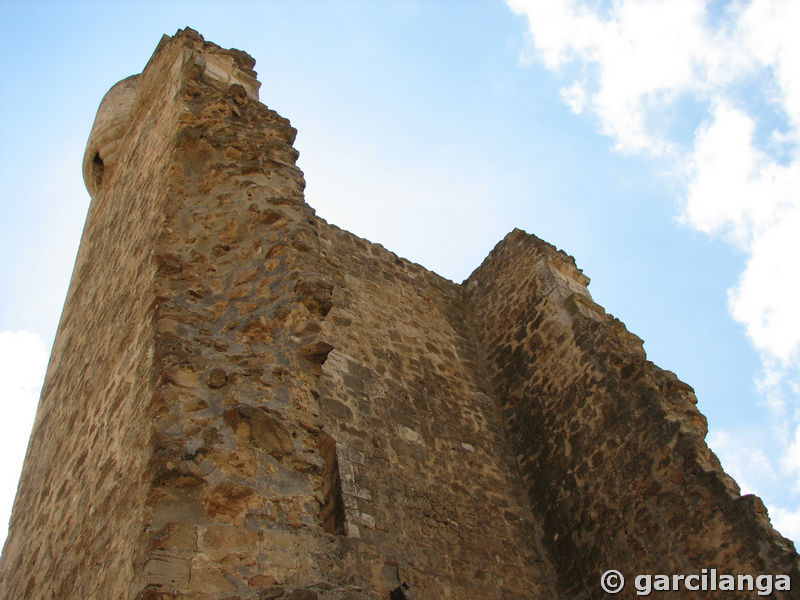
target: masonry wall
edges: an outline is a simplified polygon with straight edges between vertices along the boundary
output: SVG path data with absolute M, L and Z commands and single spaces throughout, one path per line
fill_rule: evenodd
M 718 460 L 705 444 L 706 420 L 697 410 L 693 389 L 646 360 L 641 341 L 593 301 L 586 288 L 589 280 L 576 268 L 573 259 L 532 235 L 516 230 L 507 236 L 465 283 L 496 392 L 534 511 L 543 521 L 543 542 L 554 564 L 562 594 L 571 598 L 600 598 L 599 575 L 608 569 L 618 569 L 630 580 L 637 573 L 700 573 L 702 568 L 716 568 L 721 573 L 781 573 L 791 575 L 793 591 L 799 589 L 797 557 L 793 545 L 770 527 L 764 506 L 755 495 L 740 496 L 737 484 L 721 470 Z M 636 597 L 630 584 L 621 597 Z M 752 597 L 746 593 L 729 597 Z
M 137 83 L 127 80 L 116 86 L 102 111 L 100 139 L 115 128 L 132 126 L 129 136 L 139 142 L 107 154 L 105 164 L 97 154 L 99 146 L 88 149 L 88 183 L 94 191 L 77 259 L 46 375 L 0 565 L 0 597 L 11 599 L 127 597 L 145 516 L 145 499 L 148 477 L 149 418 L 156 383 L 152 367 L 154 359 L 153 324 L 155 265 L 153 253 L 162 223 L 167 194 L 163 158 L 171 153 L 169 139 L 146 134 L 149 129 L 173 128 L 178 115 L 174 106 L 141 102 L 132 108 Z M 158 97 L 171 97 L 178 81 L 168 74 L 172 64 L 155 63 L 141 82 L 141 88 L 158 87 Z
M 553 573 L 538 544 L 539 532 L 500 434 L 497 413 L 476 364 L 460 287 L 320 220 L 304 202 L 302 173 L 295 167 L 294 128 L 256 100 L 258 85 L 247 54 L 220 49 L 189 30 L 163 40 L 142 75 L 121 81 L 103 100 L 87 149 L 84 172 L 93 203 L 54 358 L 39 416 L 50 428 L 37 425 L 21 486 L 13 527 L 0 572 L 10 597 L 229 598 L 383 598 L 404 580 L 419 594 L 444 598 L 552 598 Z M 85 473 L 70 459 L 57 472 L 37 475 L 65 446 L 86 464 Z M 40 558 L 53 526 L 64 531 L 44 572 Z M 101 423 L 95 436 L 73 429 L 87 420 Z M 36 506 L 35 493 L 53 504 L 46 513 Z M 109 498 L 98 504 L 92 496 L 105 484 Z M 104 382 L 95 391 L 80 386 L 88 379 Z M 58 484 L 78 496 L 49 493 Z M 49 422 L 51 402 L 63 413 Z M 20 543 L 33 537 L 39 546 Z
M 202 76 L 187 78 L 169 180 L 169 201 L 157 252 L 155 365 L 158 378 L 146 533 L 151 539 L 139 560 L 131 595 L 166 592 L 200 598 L 318 595 L 328 598 L 379 598 L 407 579 L 418 593 L 437 597 L 550 598 L 553 573 L 537 546 L 539 535 L 499 433 L 495 404 L 481 391 L 459 286 L 323 222 L 302 200 L 303 178 L 294 165 L 294 129 L 234 86 L 221 88 Z
M 260 103 L 253 59 L 241 51 L 220 49 L 189 29 L 163 39 L 142 74 L 122 81 L 103 100 L 87 148 L 83 173 L 93 200 L 45 383 L 0 568 L 0 596 L 14 599 L 381 600 L 404 581 L 417 599 L 495 598 L 504 600 L 599 597 L 599 575 L 604 569 L 680 572 L 701 567 L 798 574 L 793 546 L 772 530 L 760 500 L 742 497 L 703 442 L 706 422 L 694 407 L 691 388 L 645 361 L 640 341 L 590 300 L 585 279 L 570 260 L 540 240 L 518 231 L 511 233 L 461 287 L 318 218 L 305 200 L 290 123 Z
M 550 598 L 554 591 L 551 565 L 539 546 L 540 534 L 518 479 L 514 458 L 508 452 L 497 407 L 482 369 L 460 287 L 375 245 L 320 222 L 321 253 L 333 286 L 330 340 L 334 348 L 325 363 L 319 389 L 321 413 L 339 447 L 348 536 L 356 539 L 363 563 L 381 586 L 409 581 L 414 592 L 429 598 Z
M 93 199 L 41 400 L 0 569 L 3 598 L 159 598 L 280 597 L 307 583 L 325 584 L 313 556 L 326 554 L 336 538 L 318 526 L 324 465 L 306 404 L 312 399 L 308 390 L 327 348 L 312 331 L 314 316 L 299 299 L 308 293 L 299 283 L 307 269 L 304 257 L 313 245 L 312 211 L 302 201 L 303 182 L 291 144 L 296 133 L 285 120 L 255 101 L 258 87 L 251 57 L 237 51 L 223 51 L 189 30 L 164 39 L 141 76 L 124 80 L 106 96 L 87 147 L 84 175 Z

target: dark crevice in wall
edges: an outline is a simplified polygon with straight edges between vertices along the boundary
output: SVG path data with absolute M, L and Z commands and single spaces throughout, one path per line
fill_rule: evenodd
M 316 340 L 299 349 L 300 355 L 310 362 L 317 365 L 322 366 L 327 359 L 329 353 L 333 350 L 333 346 L 329 343 L 323 340 Z
M 318 440 L 318 446 L 320 454 L 324 462 L 323 481 L 323 499 L 324 503 L 321 512 L 322 527 L 326 532 L 339 535 L 345 535 L 345 510 L 342 493 L 342 488 L 336 449 L 336 441 L 329 435 L 321 431 Z
M 98 152 L 95 153 L 92 159 L 92 165 L 91 167 L 92 175 L 95 181 L 95 184 L 98 188 L 102 183 L 104 172 L 104 163 Z

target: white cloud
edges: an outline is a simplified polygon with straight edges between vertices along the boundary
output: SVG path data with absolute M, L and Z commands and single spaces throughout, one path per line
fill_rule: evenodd
M 575 114 L 580 114 L 584 109 L 587 103 L 586 92 L 585 88 L 577 81 L 568 87 L 565 87 L 560 90 L 560 94 L 562 99 Z
M 776 87 L 767 90 L 775 94 L 769 99 L 779 104 L 786 114 L 794 131 L 795 142 L 800 124 L 800 76 L 800 38 L 797 34 L 797 24 L 800 20 L 800 3 L 793 0 L 755 0 L 747 5 L 739 22 L 742 44 L 761 64 L 766 65 L 773 71 Z
M 798 431 L 791 451 L 784 458 L 784 464 L 777 468 L 763 450 L 756 445 L 747 442 L 748 436 L 741 433 L 733 434 L 726 431 L 717 430 L 709 433 L 707 440 L 709 445 L 718 457 L 725 471 L 734 478 L 739 485 L 742 494 L 757 493 L 781 482 L 782 473 L 792 470 L 800 470 L 800 431 Z M 800 543 L 800 508 L 794 509 L 771 503 L 767 507 L 773 525 L 782 535 Z M 794 457 L 789 465 L 787 459 L 790 454 Z
M 760 198 L 756 195 L 771 184 L 769 172 L 770 161 L 752 145 L 754 126 L 753 120 L 743 112 L 724 105 L 719 105 L 713 111 L 711 120 L 697 132 L 689 166 L 692 179 L 688 189 L 684 213 L 685 222 L 707 234 L 730 234 L 735 242 L 746 248 L 755 231 L 763 228 L 774 210 L 772 197 Z
M 622 0 L 614 3 L 606 14 L 581 2 L 565 0 L 552 2 L 533 0 L 506 0 L 512 10 L 527 17 L 535 51 L 547 67 L 556 70 L 566 64 L 577 62 L 583 66 L 581 86 L 585 89 L 592 89 L 591 100 L 593 110 L 600 119 L 603 131 L 613 139 L 618 149 L 627 152 L 645 152 L 657 155 L 669 155 L 675 151 L 674 144 L 648 122 L 653 114 L 685 94 L 705 98 L 737 78 L 754 71 L 761 63 L 751 54 L 741 49 L 740 35 L 727 35 L 724 27 L 709 27 L 705 3 L 694 0 Z
M 726 235 L 750 254 L 736 286 L 729 291 L 729 304 L 732 316 L 745 325 L 748 336 L 762 355 L 765 367 L 774 374 L 777 368 L 795 363 L 800 349 L 800 314 L 797 310 L 797 299 L 800 295 L 800 280 L 796 275 L 795 260 L 800 254 L 800 159 L 783 166 L 757 148 L 753 141 L 754 120 L 742 111 L 721 104 L 714 110 L 710 123 L 698 131 L 692 156 L 691 175 L 684 212 L 684 222 L 699 230 L 712 235 Z
M 47 363 L 48 349 L 45 343 L 37 334 L 26 331 L 1 331 L 0 336 L 0 380 L 4 385 L 2 400 L 2 411 L 3 417 L 0 421 L 0 438 L 4 440 L 5 453 L 0 464 L 0 546 L 3 543 L 30 432 Z
M 773 525 L 783 536 L 793 540 L 800 540 L 800 509 L 794 510 L 772 505 L 767 505 L 768 512 Z
M 796 425 L 788 445 L 788 449 L 782 458 L 781 463 L 784 472 L 793 476 L 795 480 L 795 492 L 800 492 L 800 425 Z
M 680 204 L 682 223 L 712 236 L 722 237 L 745 251 L 747 258 L 737 283 L 728 293 L 730 315 L 744 326 L 748 337 L 761 355 L 763 370 L 756 382 L 787 445 L 786 455 L 778 463 L 800 483 L 800 434 L 792 440 L 795 419 L 800 421 L 800 311 L 796 310 L 800 289 L 796 263 L 800 256 L 800 38 L 796 31 L 800 18 L 800 2 L 789 0 L 760 0 L 720 2 L 697 0 L 617 0 L 613 2 L 506 0 L 510 8 L 527 19 L 533 55 L 568 79 L 561 96 L 570 109 L 593 113 L 618 150 L 647 155 L 661 160 L 666 173 L 678 173 L 686 187 Z M 693 135 L 679 140 L 670 128 L 680 100 L 688 99 L 707 111 Z M 746 480 L 764 466 L 740 456 L 728 459 Z
M 739 486 L 742 494 L 755 493 L 755 490 L 760 489 L 775 482 L 778 478 L 775 468 L 765 452 L 760 448 L 743 443 L 742 436 L 735 436 L 726 431 L 717 430 L 709 433 L 707 440 L 708 445 L 718 457 L 725 471 L 735 479 Z

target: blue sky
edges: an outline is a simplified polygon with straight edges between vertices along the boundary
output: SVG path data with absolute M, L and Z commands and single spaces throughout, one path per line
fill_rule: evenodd
M 63 302 L 89 200 L 79 173 L 83 149 L 100 99 L 113 83 L 142 69 L 162 35 L 189 25 L 220 46 L 244 49 L 256 58 L 263 102 L 291 120 L 299 132 L 296 144 L 307 182 L 306 199 L 322 217 L 456 281 L 464 280 L 505 233 L 518 226 L 572 254 L 590 279 L 594 298 L 644 340 L 649 358 L 693 386 L 709 422 L 709 443 L 745 491 L 761 494 L 782 533 L 800 541 L 800 321 L 796 309 L 800 219 L 800 46 L 793 31 L 800 22 L 800 3 L 700 1 L 537 2 L 521 0 L 426 2 L 15 2 L 0 1 L 0 303 L 1 442 L 8 458 L 0 468 L 0 519 L 7 519 L 45 365 Z

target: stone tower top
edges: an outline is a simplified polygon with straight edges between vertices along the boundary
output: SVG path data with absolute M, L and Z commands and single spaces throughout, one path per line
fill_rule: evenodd
M 94 198 L 102 182 L 116 167 L 121 139 L 126 133 L 138 91 L 141 73 L 126 78 L 113 85 L 101 101 L 86 147 L 83 160 L 83 178 L 90 195 Z M 188 68 L 197 70 L 194 74 L 222 89 L 227 89 L 230 85 L 239 84 L 251 99 L 258 101 L 260 84 L 254 69 L 255 61 L 248 53 L 234 49 L 226 50 L 211 42 L 206 42 L 200 34 L 191 28 L 186 28 L 171 36 L 163 36 L 148 64 L 155 59 L 171 40 L 182 40 L 181 51 L 177 53 L 172 65 L 173 77 L 177 81 L 180 70 Z

